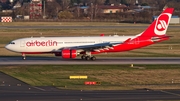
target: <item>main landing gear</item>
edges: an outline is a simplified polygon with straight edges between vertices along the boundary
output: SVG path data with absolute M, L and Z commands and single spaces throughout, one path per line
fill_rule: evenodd
M 92 61 L 96 60 L 96 57 L 95 56 L 83 55 L 81 57 L 82 60 L 94 60 Z
M 90 60 L 95 61 L 96 59 L 96 57 L 95 56 L 91 56 L 91 52 L 87 51 L 86 50 L 85 55 L 84 53 L 81 57 L 82 60 Z

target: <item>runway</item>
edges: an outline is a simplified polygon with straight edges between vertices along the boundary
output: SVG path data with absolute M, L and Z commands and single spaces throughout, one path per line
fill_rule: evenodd
M 144 29 L 148 27 L 149 26 L 137 26 L 139 25 L 135 26 L 134 25 L 132 26 L 0 26 L 0 29 L 142 29 L 142 28 Z M 170 30 L 172 28 L 179 29 L 180 27 L 180 26 L 169 26 Z
M 78 64 L 80 65 L 89 64 L 93 65 L 98 64 L 180 64 L 180 57 L 97 57 L 97 60 L 93 61 L 81 60 L 80 58 L 74 59 L 65 59 L 54 57 L 46 57 L 32 56 L 26 57 L 26 60 L 22 60 L 22 57 L 14 56 L 15 57 L 3 56 L 5 57 L 0 57 L 0 65 L 67 65 Z
M 82 101 L 80 100 L 85 101 L 145 101 L 149 100 L 153 101 L 162 100 L 179 100 L 180 98 L 180 90 L 150 90 L 146 89 L 138 90 L 131 90 L 121 91 L 117 90 L 99 91 L 76 90 L 68 90 L 58 89 L 55 87 L 48 86 L 44 87 L 40 86 L 31 86 L 10 76 L 0 72 L 0 101 Z
M 46 92 L 38 91 L 34 91 L 28 90 L 30 91 L 20 92 L 0 92 L 0 100 L 3 101 L 82 101 L 80 100 L 85 101 L 145 101 L 170 100 L 168 101 L 179 100 L 180 98 L 179 94 L 180 92 L 178 91 L 156 91 L 136 90 L 132 91 L 74 91 L 68 90 L 50 91 L 44 91 Z

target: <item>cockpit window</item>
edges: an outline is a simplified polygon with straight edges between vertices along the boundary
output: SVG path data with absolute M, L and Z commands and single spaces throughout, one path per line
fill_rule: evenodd
M 15 42 L 11 42 L 8 44 L 15 44 Z

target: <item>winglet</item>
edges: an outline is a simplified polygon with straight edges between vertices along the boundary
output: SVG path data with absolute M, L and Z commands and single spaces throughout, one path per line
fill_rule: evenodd
M 104 34 L 100 34 L 100 36 L 104 36 Z

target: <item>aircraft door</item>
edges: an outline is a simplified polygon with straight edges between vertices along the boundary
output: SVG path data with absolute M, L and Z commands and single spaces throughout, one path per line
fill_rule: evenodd
M 20 43 L 20 47 L 25 47 L 25 41 L 23 39 Z
M 139 44 L 139 38 L 136 38 L 132 40 L 128 43 L 131 44 L 135 44 L 133 45 Z
M 139 38 L 136 38 L 135 40 L 135 44 L 139 44 Z
M 99 38 L 98 43 L 103 43 L 102 39 L 100 39 Z

